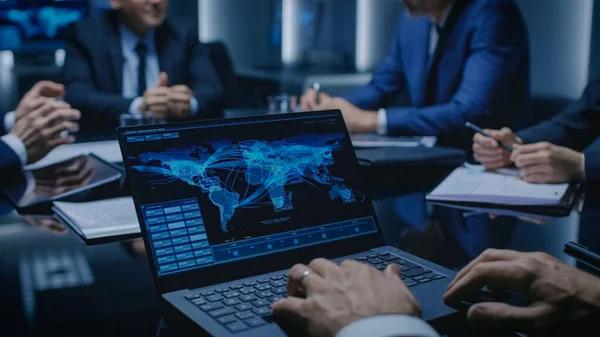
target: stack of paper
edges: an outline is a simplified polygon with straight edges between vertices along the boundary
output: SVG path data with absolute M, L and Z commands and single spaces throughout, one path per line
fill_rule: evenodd
M 428 136 L 418 137 L 394 137 L 382 136 L 375 134 L 355 134 L 350 136 L 354 148 L 370 148 L 393 147 L 434 147 L 438 139 L 435 137 Z
M 140 233 L 140 228 L 133 201 L 131 197 L 124 197 L 98 201 L 81 203 L 55 202 L 53 209 L 57 216 L 85 240 L 122 236 Z
M 447 177 L 426 199 L 430 201 L 457 202 L 464 202 L 495 205 L 532 206 L 556 206 L 562 204 L 569 190 L 570 184 L 531 184 L 524 181 L 520 178 L 518 170 L 501 170 L 492 172 L 486 171 L 481 166 L 467 166 L 458 168 Z

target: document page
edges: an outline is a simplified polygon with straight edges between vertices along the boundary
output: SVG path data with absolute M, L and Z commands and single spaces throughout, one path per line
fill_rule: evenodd
M 140 232 L 139 225 L 133 201 L 131 197 L 123 197 L 98 201 L 81 203 L 55 202 L 54 211 L 70 225 L 76 227 L 88 238 L 112 236 L 136 233 Z
M 427 136 L 421 137 L 390 137 L 373 134 L 352 134 L 351 139 L 352 143 L 355 148 L 402 147 L 417 147 L 421 146 L 426 147 L 433 147 L 437 141 L 436 137 Z
M 518 170 L 514 169 L 505 169 L 492 172 L 486 171 L 483 167 L 470 165 L 458 168 L 445 179 L 426 199 L 431 200 L 460 201 L 471 202 L 492 203 L 512 205 L 558 205 L 568 189 L 569 184 L 531 184 L 524 181 L 520 178 Z

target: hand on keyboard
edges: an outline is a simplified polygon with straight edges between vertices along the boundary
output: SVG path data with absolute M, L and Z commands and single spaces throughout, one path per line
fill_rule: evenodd
M 318 259 L 311 262 L 308 266 L 302 265 L 296 265 L 290 271 L 288 283 L 288 291 L 289 297 L 275 302 L 272 307 L 274 314 L 299 322 L 303 322 L 308 334 L 312 336 L 335 336 L 343 327 L 363 318 L 383 314 L 404 314 L 420 317 L 421 311 L 419 305 L 405 284 L 401 281 L 398 266 L 394 264 L 388 265 L 382 273 L 372 266 L 354 261 L 343 261 L 339 266 L 329 260 Z

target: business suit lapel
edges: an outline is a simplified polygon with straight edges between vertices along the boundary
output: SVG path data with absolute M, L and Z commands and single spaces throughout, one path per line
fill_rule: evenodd
M 431 24 L 429 20 L 421 19 L 414 23 L 414 28 L 411 33 L 414 46 L 412 58 L 413 58 L 411 65 L 414 65 L 414 72 L 415 89 L 413 101 L 416 106 L 422 106 L 424 103 L 428 67 L 429 35 Z
M 170 86 L 176 84 L 178 80 L 175 76 L 177 72 L 173 71 L 173 66 L 172 61 L 174 58 L 169 54 L 177 51 L 177 46 L 173 45 L 176 43 L 176 38 L 172 32 L 167 21 L 156 31 L 155 40 L 156 48 L 159 61 L 159 67 L 161 72 L 165 72 L 169 75 L 169 79 L 168 83 Z
M 428 63 L 427 74 L 427 79 L 429 79 L 432 71 L 435 66 L 439 63 L 446 48 L 453 37 L 458 31 L 457 27 L 467 4 L 471 1 L 467 0 L 464 0 L 462 1 L 456 1 L 448 18 L 444 27 L 440 33 L 437 46 L 435 50 L 434 54 L 431 59 Z
M 110 20 L 107 32 L 108 42 L 108 57 L 110 64 L 110 68 L 112 72 L 113 78 L 114 83 L 118 93 L 122 93 L 123 79 L 123 64 L 124 60 L 121 45 L 118 21 L 118 17 L 115 15 L 110 17 L 109 20 Z

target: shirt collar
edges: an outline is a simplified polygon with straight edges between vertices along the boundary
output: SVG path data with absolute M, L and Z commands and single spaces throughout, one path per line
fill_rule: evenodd
M 131 51 L 135 51 L 135 49 L 139 41 L 144 41 L 149 51 L 153 50 L 154 46 L 154 41 L 155 31 L 151 29 L 145 37 L 141 38 L 130 30 L 124 24 L 120 24 L 120 33 L 123 50 L 124 49 Z
M 439 26 L 437 27 L 443 28 L 446 26 L 447 22 L 454 5 L 454 3 L 451 3 L 444 11 L 440 19 L 437 23 L 432 20 L 432 22 L 433 24 Z

